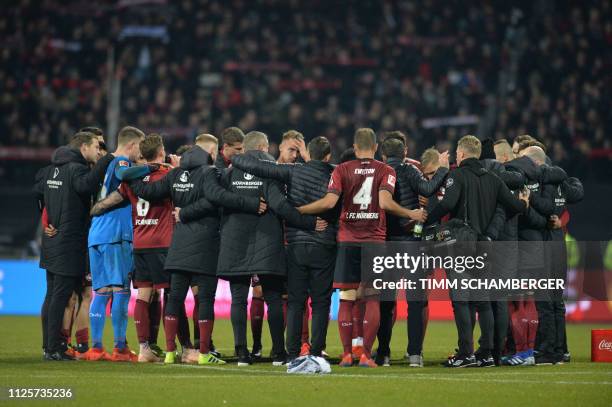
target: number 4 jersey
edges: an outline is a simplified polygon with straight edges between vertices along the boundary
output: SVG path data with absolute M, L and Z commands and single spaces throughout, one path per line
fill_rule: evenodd
M 386 240 L 386 218 L 384 210 L 379 207 L 379 191 L 385 190 L 393 194 L 396 181 L 396 173 L 391 167 L 379 161 L 372 159 L 356 159 L 338 165 L 333 171 L 328 188 L 328 192 L 341 195 L 342 203 L 342 209 L 339 222 L 338 242 L 361 242 L 382 241 Z
M 150 202 L 138 197 L 134 193 L 126 183 L 122 183 L 118 190 L 121 194 L 131 202 L 132 210 L 133 228 L 134 234 L 133 242 L 134 252 L 166 250 L 170 245 L 174 226 L 173 207 L 171 199 L 166 199 L 156 202 Z M 147 183 L 156 181 L 166 176 L 169 170 L 163 166 L 144 178 L 143 182 Z

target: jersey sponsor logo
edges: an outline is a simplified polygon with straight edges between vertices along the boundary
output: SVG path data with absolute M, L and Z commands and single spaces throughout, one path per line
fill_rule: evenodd
M 179 178 L 179 179 L 182 183 L 186 183 L 188 181 L 189 177 L 189 171 L 184 171 Z
M 53 178 L 55 179 L 58 175 L 60 170 L 58 170 L 60 169 L 56 167 L 54 170 Z
M 370 220 L 368 219 L 378 220 L 380 216 L 378 212 L 347 212 L 345 216 L 347 220 Z
M 118 163 L 119 166 L 122 167 L 129 167 L 129 162 L 125 160 L 120 160 Z
M 135 226 L 155 226 L 159 224 L 159 219 L 136 219 L 135 222 Z
M 394 187 L 396 182 L 396 177 L 392 175 L 388 175 L 387 183 L 391 186 Z
M 353 172 L 357 175 L 366 175 L 373 174 L 375 173 L 375 169 L 373 168 L 356 168 Z
M 245 172 L 243 175 L 244 179 L 248 181 L 252 180 L 254 177 L 253 175 Z
M 447 188 L 451 187 L 454 183 L 454 179 L 452 178 L 448 178 L 445 185 L 445 188 Z

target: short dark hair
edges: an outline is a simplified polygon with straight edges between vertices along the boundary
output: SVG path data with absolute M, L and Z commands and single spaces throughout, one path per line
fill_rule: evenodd
M 405 144 L 400 140 L 396 138 L 392 137 L 391 138 L 387 138 L 382 142 L 381 149 L 382 154 L 388 158 L 396 158 L 403 159 L 405 156 Z
M 242 143 L 244 139 L 244 133 L 240 128 L 236 127 L 228 127 L 222 131 L 221 136 L 221 145 L 226 144 L 231 145 L 235 143 Z
M 177 148 L 176 153 L 177 156 L 181 156 L 183 154 L 188 150 L 194 146 L 190 144 L 184 144 L 186 145 L 181 145 L 181 146 Z
M 145 160 L 150 161 L 156 158 L 160 151 L 163 146 L 163 140 L 160 134 L 153 133 L 146 136 L 140 143 L 140 148 L 141 154 Z
M 403 132 L 395 130 L 397 131 L 393 131 L 385 132 L 383 135 L 383 139 L 382 137 L 383 142 L 388 139 L 396 139 L 400 141 L 404 144 L 406 145 L 407 143 L 407 138 L 406 136 Z
M 322 136 L 318 136 L 309 142 L 307 148 L 311 159 L 320 161 L 324 159 L 327 155 L 331 153 L 331 145 L 328 139 Z
M 546 147 L 544 144 L 537 140 L 532 138 L 533 139 L 523 141 L 519 143 L 519 147 L 518 150 L 519 152 L 529 147 L 536 146 L 541 148 L 544 152 L 546 151 Z
M 343 151 L 340 157 L 340 163 L 345 163 L 343 162 L 351 161 L 356 159 L 355 150 L 351 147 Z
M 96 136 L 102 136 L 104 135 L 103 130 L 98 127 L 92 126 L 87 126 L 87 127 L 80 128 L 78 132 L 88 132 L 93 134 Z
M 139 129 L 135 127 L 131 126 L 125 126 L 119 131 L 117 140 L 119 145 L 124 145 L 131 142 L 135 140 L 140 140 L 144 138 L 145 134 Z
M 82 145 L 87 144 L 85 145 L 90 145 L 94 139 L 98 140 L 95 135 L 89 132 L 79 131 L 72 137 L 69 143 L 69 147 L 76 149 L 80 149 Z

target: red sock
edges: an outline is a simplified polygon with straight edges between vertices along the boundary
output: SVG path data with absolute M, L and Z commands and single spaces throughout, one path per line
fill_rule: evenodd
M 148 309 L 149 313 L 149 340 L 148 338 L 150 344 L 156 344 L 157 342 L 160 325 L 162 313 L 162 309 L 161 302 L 158 296 L 156 295 L 149 305 Z
M 527 339 L 528 349 L 535 349 L 535 343 L 536 335 L 539 323 L 537 310 L 535 306 L 535 302 L 532 300 L 528 300 L 525 309 L 525 317 L 527 320 Z
M 212 334 L 214 324 L 214 320 L 198 320 L 199 332 L 200 332 L 199 339 L 200 354 L 204 354 L 209 353 Z
M 187 317 L 184 305 L 179 308 L 179 315 L 177 316 L 178 326 L 178 331 L 177 333 L 180 344 L 184 347 L 193 348 L 193 345 L 191 341 L 190 334 L 189 321 Z
M 166 351 L 172 352 L 176 350 L 176 344 L 175 339 L 177 334 L 178 328 L 178 319 L 176 316 L 166 315 L 164 318 L 164 325 L 166 341 Z
M 519 300 L 517 305 L 514 309 L 510 316 L 512 332 L 513 337 L 515 344 L 516 352 L 521 352 L 526 350 L 529 348 L 528 341 L 528 321 L 525 313 L 524 304 Z
M 69 344 L 71 340 L 71 331 L 68 329 L 62 328 L 61 331 L 62 338 L 63 338 L 66 344 Z
M 353 312 L 355 301 L 341 300 L 340 301 L 338 316 L 338 322 L 339 332 L 344 354 L 350 354 L 352 350 L 353 324 Z
M 309 343 L 309 324 L 310 312 L 310 308 L 308 300 L 306 300 L 304 314 L 303 313 L 302 329 L 301 342 L 304 343 Z
M 76 338 L 77 344 L 88 344 L 89 342 L 89 332 L 88 328 L 82 328 L 84 329 L 77 330 L 76 333 Z
M 138 339 L 139 343 L 144 343 L 148 342 L 150 335 L 149 305 L 149 303 L 145 301 L 140 299 L 136 299 L 134 311 L 134 321 L 136 329 Z
M 370 299 L 365 302 L 365 309 L 363 322 L 364 340 L 364 351 L 367 357 L 371 357 L 371 352 L 373 344 L 376 338 L 380 323 L 380 305 L 378 299 Z
M 250 310 L 250 316 L 251 328 L 253 339 L 254 344 L 261 344 L 262 331 L 264 312 L 264 302 L 263 298 L 253 297 L 251 301 Z
M 364 336 L 363 327 L 364 311 L 365 303 L 361 300 L 355 301 L 355 305 L 352 309 L 352 316 L 353 328 L 352 337 L 355 338 Z
M 195 297 L 194 295 L 194 302 L 192 312 L 192 317 L 194 333 L 194 344 L 195 344 L 199 343 L 200 339 L 200 333 L 198 317 L 199 309 L 199 300 L 196 295 Z

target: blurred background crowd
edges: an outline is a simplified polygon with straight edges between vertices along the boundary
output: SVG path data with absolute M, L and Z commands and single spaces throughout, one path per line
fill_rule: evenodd
M 75 130 L 89 124 L 109 130 L 128 124 L 165 135 L 170 151 L 204 131 L 219 135 L 222 128 L 237 125 L 245 131 L 256 129 L 266 132 L 275 143 L 286 129 L 295 128 L 308 139 L 322 134 L 335 145 L 335 158 L 351 143 L 354 128 L 367 126 L 379 132 L 398 129 L 410 136 L 411 156 L 417 158 L 426 147 L 449 148 L 458 137 L 469 133 L 484 137 L 512 139 L 521 134 L 530 134 L 544 142 L 553 161 L 584 180 L 608 180 L 612 173 L 612 2 L 603 1 L 538 0 L 505 2 L 428 0 L 416 1 L 368 0 L 227 0 L 5 1 L 0 11 L 0 170 L 0 186 L 14 185 L 15 179 L 32 179 L 28 168 L 44 165 L 21 165 L 29 160 L 48 160 L 51 149 L 65 143 Z M 37 148 L 36 152 L 18 147 Z

